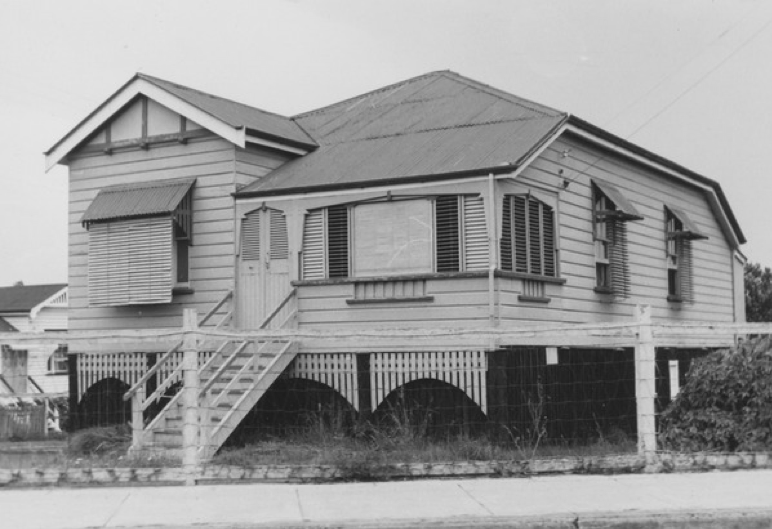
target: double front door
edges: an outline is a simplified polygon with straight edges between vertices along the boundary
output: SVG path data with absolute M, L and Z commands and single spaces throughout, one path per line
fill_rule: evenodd
M 290 290 L 289 273 L 289 251 L 286 219 L 282 211 L 269 208 L 262 208 L 247 214 L 242 221 L 240 237 L 240 253 L 238 261 L 237 310 L 237 321 L 240 328 L 248 330 L 257 329 L 261 324 L 284 299 Z

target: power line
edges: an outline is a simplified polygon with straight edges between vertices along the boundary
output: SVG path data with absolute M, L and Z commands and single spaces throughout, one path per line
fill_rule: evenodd
M 636 134 L 668 110 L 685 96 L 698 86 L 710 76 L 746 47 L 772 24 L 772 19 L 770 19 L 759 29 L 716 65 L 709 70 L 688 87 L 669 103 L 662 108 L 629 134 L 624 137 L 628 139 Z
M 699 50 L 677 66 L 672 74 L 663 76 L 660 80 L 653 85 L 642 95 L 623 108 L 609 119 L 602 124 L 605 127 L 612 123 L 618 118 L 646 98 L 676 75 L 687 66 L 693 62 L 709 48 L 725 37 L 729 33 L 738 25 L 747 18 L 752 11 L 755 12 L 761 4 L 757 4 L 756 7 L 750 9 L 743 15 L 737 19 L 734 23 L 724 30 L 704 47 L 700 48 Z

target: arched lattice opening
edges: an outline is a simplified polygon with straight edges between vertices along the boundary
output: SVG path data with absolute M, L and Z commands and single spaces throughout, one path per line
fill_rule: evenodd
M 126 383 L 119 379 L 110 377 L 101 380 L 90 386 L 83 396 L 78 406 L 78 412 L 80 416 L 80 426 L 85 428 L 129 423 L 131 419 L 131 401 L 123 401 L 123 396 L 130 388 Z
M 246 416 L 230 436 L 223 447 L 235 447 L 273 438 L 295 438 L 316 441 L 327 436 L 338 437 L 349 434 L 357 419 L 357 413 L 351 405 L 340 393 L 329 386 L 312 380 L 297 378 L 284 378 L 277 380 Z
M 477 404 L 462 390 L 446 382 L 434 379 L 419 379 L 403 385 L 393 391 L 379 404 L 372 417 L 372 421 L 375 427 L 387 433 L 417 437 L 446 438 L 461 435 L 476 435 L 483 432 L 487 421 L 485 415 Z

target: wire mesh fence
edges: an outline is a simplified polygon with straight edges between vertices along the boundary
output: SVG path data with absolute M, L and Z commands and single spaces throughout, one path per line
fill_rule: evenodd
M 428 461 L 470 459 L 517 459 L 647 453 L 643 433 L 655 439 L 660 429 L 659 416 L 670 406 L 687 381 L 691 367 L 718 348 L 714 338 L 701 347 L 694 328 L 685 328 L 686 346 L 640 344 L 641 334 L 634 325 L 563 327 L 594 338 L 580 340 L 580 345 L 556 345 L 567 332 L 525 331 L 518 336 L 523 344 L 485 346 L 494 331 L 477 340 L 478 346 L 431 348 L 441 331 L 419 339 L 409 334 L 405 341 L 416 341 L 415 349 L 378 347 L 373 332 L 350 332 L 346 336 L 294 331 L 237 332 L 200 330 L 147 333 L 51 337 L 69 342 L 69 396 L 50 405 L 58 420 L 44 428 L 49 435 L 63 429 L 60 439 L 86 453 L 113 450 L 115 457 L 106 463 L 119 464 L 119 458 L 150 454 L 168 465 L 207 461 L 248 464 L 275 463 L 319 464 L 340 462 L 365 453 L 396 461 Z M 700 326 L 701 335 L 725 336 L 748 329 L 725 326 L 718 330 Z M 676 331 L 665 326 L 653 337 L 672 336 Z M 13 392 L 5 392 L 4 400 L 13 400 Z M 645 346 L 654 354 L 641 354 Z

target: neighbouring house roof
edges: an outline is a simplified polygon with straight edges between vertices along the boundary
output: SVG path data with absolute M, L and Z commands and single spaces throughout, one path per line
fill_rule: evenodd
M 174 211 L 195 182 L 195 179 L 180 179 L 167 181 L 112 186 L 101 189 L 91 203 L 80 221 L 85 224 L 107 220 L 123 219 L 163 215 Z
M 16 332 L 17 330 L 16 328 L 1 317 L 0 318 L 0 332 Z
M 50 284 L 22 286 L 0 287 L 0 314 L 7 314 L 14 313 L 29 312 L 36 307 L 54 296 L 67 287 L 67 284 L 58 283 L 56 284 Z
M 317 150 L 283 165 L 264 178 L 239 191 L 236 196 L 255 196 L 360 185 L 376 185 L 476 171 L 484 168 L 511 171 L 569 118 L 567 114 L 487 86 L 449 71 L 439 71 L 420 76 L 292 118 L 307 131 L 320 146 Z

